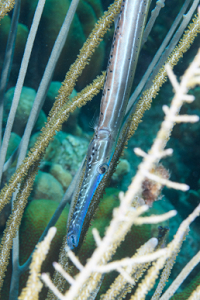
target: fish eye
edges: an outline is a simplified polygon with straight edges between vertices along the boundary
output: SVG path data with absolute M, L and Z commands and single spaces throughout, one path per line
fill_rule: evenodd
M 108 169 L 108 165 L 104 163 L 105 164 L 100 165 L 98 168 L 98 172 L 101 174 L 105 174 L 105 173 Z
M 76 246 L 75 239 L 74 235 L 73 234 L 69 234 L 67 238 L 68 240 L 68 246 L 69 246 L 71 250 Z

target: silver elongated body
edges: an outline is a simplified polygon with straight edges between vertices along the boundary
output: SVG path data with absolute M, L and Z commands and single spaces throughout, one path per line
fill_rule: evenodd
M 95 131 L 95 135 L 88 148 L 86 168 L 82 184 L 76 204 L 71 216 L 67 238 L 68 246 L 72 249 L 78 245 L 83 223 L 93 196 L 98 186 L 109 167 L 110 162 L 115 149 L 116 143 L 125 113 L 136 67 L 147 13 L 150 1 L 146 0 L 123 0 L 121 10 L 115 32 L 109 60 L 107 70 L 106 80 L 104 86 L 101 102 L 100 113 L 98 125 Z

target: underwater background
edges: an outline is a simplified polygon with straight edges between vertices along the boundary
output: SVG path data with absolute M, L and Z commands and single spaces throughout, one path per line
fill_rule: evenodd
M 85 106 L 76 110 L 62 126 L 62 131 L 58 132 L 47 148 L 39 169 L 22 221 L 20 229 L 20 264 L 24 263 L 29 256 L 69 185 L 87 151 L 88 146 L 97 124 L 101 97 L 101 93 Z M 147 214 L 160 214 L 175 208 L 179 213 L 173 218 L 161 225 L 170 227 L 166 242 L 171 240 L 180 224 L 194 209 L 200 201 L 200 122 L 192 124 L 186 123 L 176 125 L 173 131 L 167 147 L 174 150 L 173 155 L 165 159 L 161 162 L 169 172 L 171 180 L 189 184 L 190 191 L 184 192 L 164 188 L 159 201 L 154 202 Z M 112 216 L 112 209 L 119 204 L 118 195 L 119 191 L 126 191 L 136 171 L 141 159 L 134 154 L 133 148 L 138 147 L 146 151 L 150 148 L 162 121 L 164 117 L 162 106 L 170 103 L 173 96 L 172 87 L 168 79 L 153 102 L 150 110 L 146 112 L 136 132 L 130 140 L 113 176 L 92 222 L 92 226 L 98 227 L 101 237 Z M 19 144 L 21 140 L 36 93 L 55 40 L 70 4 L 70 0 L 46 0 L 45 6 L 32 52 L 13 127 L 6 158 L 8 159 Z M 80 0 L 68 37 L 60 58 L 57 64 L 45 102 L 40 112 L 29 143 L 29 149 L 33 146 L 45 122 L 66 73 L 76 58 L 80 49 L 99 18 L 112 2 L 107 0 Z M 4 99 L 3 131 L 5 127 L 12 100 L 25 45 L 37 3 L 35 0 L 22 0 L 16 41 L 11 72 Z M 161 12 L 146 43 L 141 51 L 132 91 L 136 87 L 171 25 L 183 2 L 168 0 Z M 71 96 L 72 97 L 95 78 L 102 70 L 106 70 L 114 28 L 112 27 L 105 36 L 80 77 Z M 191 226 L 189 234 L 184 242 L 173 269 L 168 284 L 172 282 L 177 275 L 200 248 L 200 222 L 199 217 Z M 120 247 L 114 258 L 131 256 L 137 248 L 150 238 L 158 234 L 157 227 L 161 224 L 148 226 L 134 226 Z M 66 224 L 69 207 L 68 204 L 57 224 L 58 232 L 54 240 L 50 254 L 44 264 L 42 269 L 52 273 L 53 269 L 50 262 L 58 260 L 58 254 L 62 243 L 62 239 L 66 233 Z M 12 11 L 1 20 L 0 29 L 0 72 L 3 64 Z M 200 40 L 199 35 L 189 50 L 174 69 L 175 73 L 179 78 L 192 60 L 197 52 Z M 200 86 L 189 92 L 195 96 L 196 100 L 191 104 L 184 104 L 181 113 L 200 116 Z M 79 259 L 84 263 L 91 254 L 95 246 L 90 227 L 80 252 Z M 10 263 L 6 276 L 0 300 L 5 300 L 9 298 L 9 283 L 12 271 Z M 11 205 L 7 203 L 0 216 L 1 237 L 11 210 Z M 180 287 L 179 292 L 183 291 L 187 285 L 196 275 L 200 278 L 198 265 Z M 15 170 L 16 160 L 9 169 L 3 174 L 2 187 L 8 182 Z M 106 276 L 100 293 L 108 288 L 116 274 L 113 272 L 110 276 Z M 27 272 L 21 278 L 20 289 L 26 284 Z M 187 299 L 188 293 L 182 293 L 180 299 Z M 152 1 L 151 10 L 155 5 L 155 1 Z M 45 288 L 41 298 L 45 297 Z M 172 299 L 178 299 L 175 295 Z

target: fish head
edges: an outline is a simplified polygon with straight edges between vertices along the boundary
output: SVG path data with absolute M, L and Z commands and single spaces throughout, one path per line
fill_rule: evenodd
M 110 134 L 108 130 L 100 129 L 102 130 L 98 130 L 90 144 L 87 157 L 86 168 L 80 191 L 78 196 L 73 214 L 70 222 L 69 229 L 67 235 L 67 243 L 71 250 L 72 249 L 78 246 L 79 240 L 86 214 L 95 192 L 99 184 L 109 168 L 109 164 L 112 157 L 112 148 L 113 142 Z

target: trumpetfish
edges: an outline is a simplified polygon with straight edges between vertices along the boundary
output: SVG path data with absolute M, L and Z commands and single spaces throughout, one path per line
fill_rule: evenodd
M 104 86 L 101 100 L 99 120 L 92 140 L 89 145 L 86 160 L 86 167 L 84 176 L 78 197 L 71 216 L 68 228 L 67 237 L 67 243 L 71 250 L 78 246 L 79 241 L 84 221 L 94 194 L 99 184 L 106 173 L 109 167 L 110 162 L 113 155 L 125 114 L 137 63 L 145 24 L 150 2 L 149 0 L 123 0 L 121 8 L 116 26 L 109 58 Z

